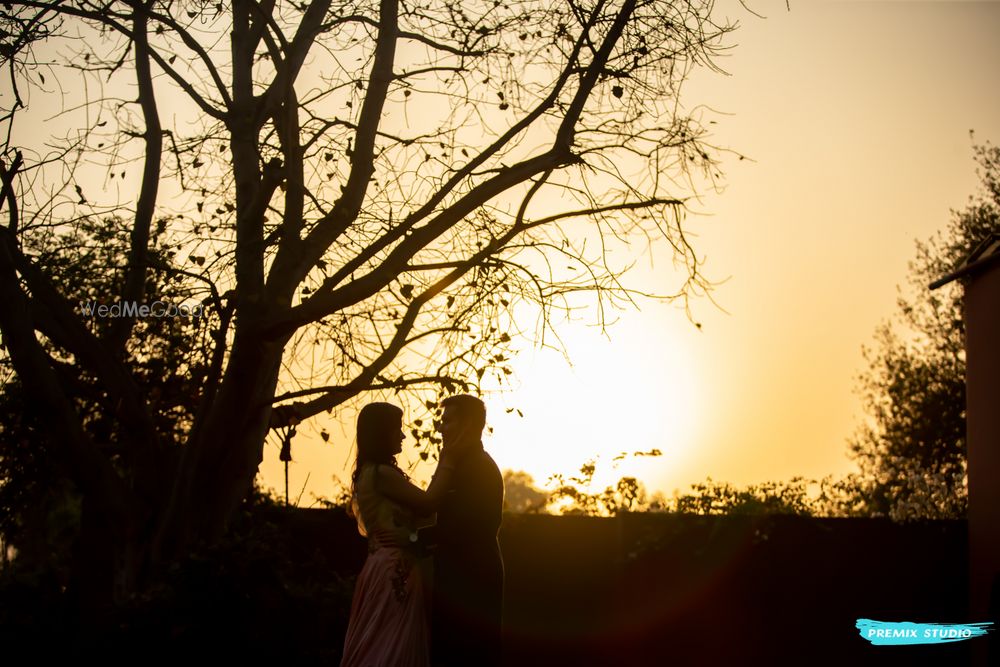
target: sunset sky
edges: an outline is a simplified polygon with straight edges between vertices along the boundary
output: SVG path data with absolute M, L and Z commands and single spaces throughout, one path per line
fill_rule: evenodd
M 683 92 L 684 105 L 710 107 L 714 142 L 750 157 L 725 163 L 725 192 L 704 194 L 687 220 L 708 277 L 721 282 L 710 300 L 693 302 L 693 325 L 676 305 L 644 303 L 639 311 L 623 312 L 604 338 L 584 314 L 560 328 L 572 366 L 559 353 L 524 343 L 515 363 L 516 389 L 486 396 L 493 432 L 485 444 L 501 467 L 528 471 L 540 485 L 554 472 L 573 473 L 588 459 L 596 459 L 599 482 L 634 473 L 651 489 L 669 493 L 710 477 L 739 484 L 802 477 L 840 476 L 854 469 L 845 449 L 863 416 L 854 378 L 864 369 L 861 345 L 870 344 L 876 326 L 894 313 L 897 285 L 904 283 L 915 243 L 947 225 L 950 209 L 962 208 L 977 186 L 969 130 L 977 141 L 1000 141 L 1000 92 L 995 64 L 1000 62 L 1000 2 L 840 2 L 813 0 L 806 2 L 750 2 L 766 19 L 755 18 L 733 2 L 719 2 L 718 11 L 742 23 L 730 40 L 737 46 L 717 62 L 729 76 L 705 72 L 692 78 Z M 349 480 L 353 441 L 352 413 L 318 417 L 295 441 L 289 486 L 308 506 L 314 496 L 335 494 L 337 480 Z M 640 262 L 635 278 L 653 287 L 677 278 L 668 255 Z M 260 476 L 264 485 L 283 490 L 283 475 L 275 443 L 266 450 Z M 615 454 L 659 448 L 664 455 L 614 464 Z M 327 445 L 312 433 L 326 427 L 332 436 Z M 416 477 L 426 477 L 430 466 L 417 466 Z
M 557 327 L 567 354 L 518 338 L 512 387 L 486 394 L 491 433 L 485 444 L 502 468 L 528 471 L 540 485 L 553 473 L 575 473 L 584 462 L 595 461 L 600 485 L 624 475 L 637 475 L 649 489 L 668 493 L 709 478 L 738 484 L 848 474 L 847 442 L 864 418 L 855 380 L 865 367 L 861 346 L 872 343 L 876 326 L 894 314 L 897 286 L 905 282 L 915 243 L 946 227 L 952 209 L 962 208 L 978 186 L 972 154 L 973 142 L 1000 141 L 1000 40 L 1000 2 L 880 2 L 812 0 L 746 0 L 758 17 L 733 0 L 719 0 L 716 17 L 741 23 L 727 41 L 733 48 L 715 62 L 726 74 L 698 70 L 682 89 L 681 104 L 711 127 L 711 142 L 725 150 L 723 189 L 690 201 L 685 225 L 708 278 L 719 284 L 711 297 L 691 301 L 690 320 L 681 305 L 639 301 L 639 308 L 612 314 L 606 333 L 596 327 L 596 311 L 580 311 Z M 354 411 L 346 409 L 308 420 L 294 442 L 290 482 L 293 497 L 332 496 L 351 474 Z M 78 122 L 72 114 L 57 115 L 68 93 L 52 85 L 50 92 L 36 95 L 21 131 L 22 142 L 58 133 L 58 124 Z M 649 291 L 672 292 L 682 276 L 667 251 L 647 253 L 637 244 L 631 283 Z M 284 490 L 277 438 L 271 435 L 259 476 L 264 486 Z M 654 450 L 663 455 L 614 462 L 618 453 Z M 112 185 L 128 199 L 139 170 Z M 431 465 L 413 467 L 415 478 L 427 480 Z M 110 186 L 96 179 L 87 192 Z M 100 169 L 80 176 L 101 177 Z

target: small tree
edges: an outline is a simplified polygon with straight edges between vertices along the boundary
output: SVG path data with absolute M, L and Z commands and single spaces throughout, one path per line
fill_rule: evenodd
M 861 395 L 870 418 L 850 444 L 851 452 L 861 466 L 863 477 L 861 492 L 869 512 L 899 519 L 961 517 L 966 511 L 965 353 L 961 287 L 955 283 L 930 293 L 928 284 L 948 273 L 991 233 L 1000 233 L 1000 149 L 988 143 L 974 148 L 982 188 L 963 210 L 954 212 L 948 230 L 917 246 L 917 257 L 910 265 L 909 292 L 900 294 L 898 322 L 881 325 L 876 335 L 876 346 L 864 351 L 870 367 L 860 378 Z
M 504 510 L 513 513 L 537 513 L 544 510 L 549 500 L 549 493 L 536 487 L 532 476 L 523 471 L 505 470 L 503 474 L 504 490 Z
M 631 476 L 622 476 L 613 485 L 607 486 L 602 490 L 594 487 L 594 477 L 597 470 L 597 459 L 592 459 L 582 464 L 578 475 L 568 476 L 558 474 L 551 477 L 548 483 L 553 487 L 548 496 L 547 509 L 563 514 L 579 514 L 595 516 L 612 516 L 625 512 L 654 511 L 661 509 L 658 499 L 649 500 L 644 486 L 640 480 Z M 613 461 L 621 461 L 629 458 L 662 456 L 662 452 L 656 448 L 649 451 L 623 452 L 614 457 Z

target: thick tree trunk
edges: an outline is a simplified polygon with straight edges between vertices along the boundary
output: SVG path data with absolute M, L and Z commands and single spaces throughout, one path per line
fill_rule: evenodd
M 285 341 L 266 341 L 238 334 L 214 404 L 181 453 L 179 462 L 160 459 L 160 475 L 174 482 L 170 498 L 159 498 L 160 516 L 145 515 L 133 521 L 118 521 L 102 512 L 93 499 L 85 497 L 80 539 L 74 555 L 73 587 L 74 605 L 81 618 L 91 618 L 98 623 L 109 606 L 126 601 L 162 576 L 165 566 L 186 556 L 199 544 L 210 545 L 222 538 L 232 516 L 251 489 L 261 459 Z
M 276 387 L 285 342 L 252 340 L 243 344 L 238 357 L 235 344 L 231 365 L 232 373 L 220 392 L 219 403 L 203 434 L 203 456 L 193 475 L 194 484 L 193 493 L 197 538 L 212 541 L 221 537 L 233 513 L 250 490 L 263 456 L 263 449 L 270 422 L 271 405 Z
M 154 564 L 184 556 L 197 543 L 212 544 L 223 536 L 230 518 L 251 489 L 259 465 L 263 457 L 263 449 L 270 422 L 271 405 L 276 387 L 284 346 L 288 339 L 266 341 L 254 336 L 237 333 L 228 365 L 213 406 L 206 415 L 204 423 L 197 426 L 183 452 L 171 499 L 151 546 Z

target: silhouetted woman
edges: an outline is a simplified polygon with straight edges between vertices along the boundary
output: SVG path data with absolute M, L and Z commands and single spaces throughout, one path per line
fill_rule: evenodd
M 357 457 L 352 483 L 352 507 L 361 534 L 369 538 L 369 554 L 356 583 L 341 667 L 426 667 L 429 663 L 429 640 L 427 594 L 414 548 L 407 546 L 410 535 L 415 542 L 417 515 L 431 513 L 446 492 L 454 466 L 444 455 L 426 492 L 412 484 L 397 466 L 394 458 L 403 448 L 402 409 L 387 403 L 370 403 L 359 412 L 357 427 Z

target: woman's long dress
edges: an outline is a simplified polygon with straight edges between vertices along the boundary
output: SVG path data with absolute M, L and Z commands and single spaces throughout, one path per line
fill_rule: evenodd
M 411 512 L 378 492 L 375 482 L 376 465 L 365 465 L 357 477 L 353 502 L 360 533 L 369 537 L 369 554 L 356 583 L 341 667 L 427 667 L 429 663 L 429 635 L 426 585 L 416 556 L 411 550 L 379 544 L 371 535 L 377 529 L 397 530 L 401 528 L 414 529 L 415 518 Z

